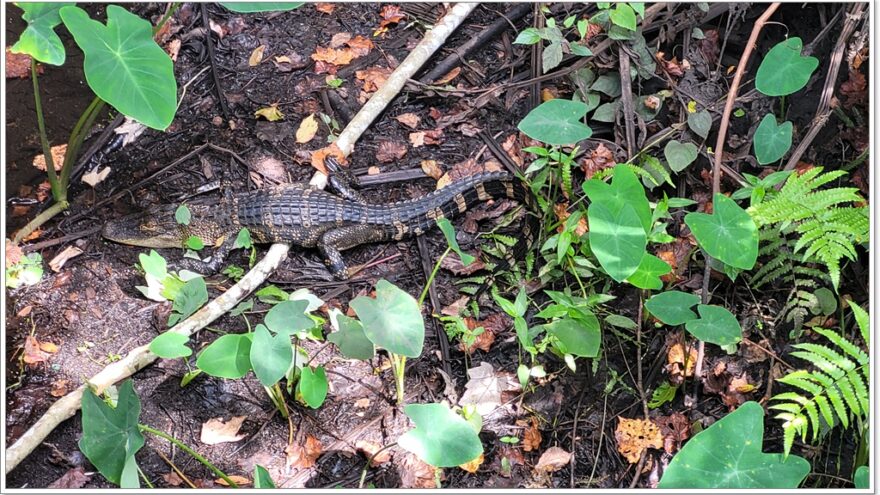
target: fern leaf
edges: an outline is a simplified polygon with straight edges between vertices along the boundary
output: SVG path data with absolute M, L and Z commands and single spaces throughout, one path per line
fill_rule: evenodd
M 858 327 L 865 343 L 869 345 L 870 337 L 870 331 L 869 316 L 867 312 L 859 306 L 852 302 L 849 302 L 849 306 L 852 310 Z
M 869 360 L 868 355 L 857 346 L 836 332 L 826 329 L 817 327 L 812 329 L 822 335 L 833 343 L 851 357 L 855 358 L 857 363 L 860 365 L 868 364 Z

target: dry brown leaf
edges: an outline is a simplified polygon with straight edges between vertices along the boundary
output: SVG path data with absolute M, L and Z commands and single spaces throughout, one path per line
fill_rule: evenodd
M 61 397 L 66 396 L 70 389 L 70 381 L 67 379 L 60 379 L 53 382 L 50 389 L 50 395 L 54 397 Z
M 319 46 L 311 57 L 316 63 L 316 73 L 329 72 L 334 74 L 337 67 L 347 65 L 355 58 L 354 52 L 349 48 L 337 49 Z M 324 62 L 325 66 L 319 66 L 316 62 Z
M 558 91 L 556 88 L 544 87 L 541 92 L 541 98 L 542 102 L 546 102 L 558 97 Z
M 666 60 L 664 52 L 658 51 L 655 56 L 660 65 L 663 70 L 673 77 L 682 77 L 687 69 L 691 66 L 685 61 L 679 64 L 677 57 L 673 56 L 671 60 Z
M 347 43 L 352 39 L 352 35 L 347 32 L 340 32 L 333 35 L 329 44 L 329 48 L 339 48 L 343 46 Z
M 167 485 L 174 487 L 178 487 L 182 485 L 183 481 L 176 472 L 172 471 L 161 476 L 165 481 Z
M 24 79 L 30 77 L 31 63 L 31 58 L 28 54 L 11 53 L 11 47 L 6 47 L 5 66 L 6 70 L 5 74 L 5 78 L 20 78 Z M 38 75 L 43 73 L 43 66 L 38 63 L 37 68 Z
M 63 475 L 48 485 L 48 490 L 63 489 L 81 489 L 90 479 L 92 474 L 86 474 L 82 466 L 77 466 L 69 470 Z
M 538 427 L 538 419 L 532 416 L 530 424 L 524 431 L 522 443 L 523 447 L 523 451 L 527 452 L 535 450 L 536 451 L 540 447 L 542 440 L 542 436 Z
M 302 469 L 309 468 L 314 466 L 318 457 L 323 453 L 323 446 L 317 438 L 311 435 L 307 435 L 303 445 L 296 443 L 289 445 L 285 450 L 287 457 L 287 464 L 290 468 L 297 469 Z
M 52 157 L 55 170 L 60 171 L 62 167 L 66 152 L 67 144 L 62 144 L 50 147 L 50 153 Z M 33 166 L 42 171 L 47 171 L 47 164 L 44 154 L 39 154 L 33 160 Z
M 461 260 L 458 256 L 446 256 L 441 262 L 441 267 L 457 275 L 470 275 L 477 271 L 484 269 L 485 265 L 480 258 L 479 253 L 476 254 L 475 259 L 470 265 L 464 266 Z
M 465 348 L 463 342 L 460 346 L 465 353 L 472 354 L 476 348 L 485 352 L 489 352 L 495 340 L 495 334 L 484 327 L 484 331 L 476 337 L 473 344 L 469 347 Z
M 334 142 L 327 147 L 314 151 L 311 156 L 311 163 L 314 168 L 326 175 L 327 171 L 324 161 L 327 156 L 331 156 L 337 160 L 343 166 L 347 164 L 347 160 L 345 156 L 336 144 Z
M 435 468 L 420 460 L 415 454 L 407 453 L 400 462 L 401 466 L 398 466 L 398 471 L 400 475 L 400 488 L 432 489 L 436 489 L 435 472 Z
M 8 268 L 18 263 L 24 255 L 20 247 L 7 238 L 5 245 L 5 267 Z
M 387 140 L 381 140 L 378 145 L 375 159 L 381 163 L 391 163 L 399 160 L 405 156 L 407 152 L 407 147 L 403 144 L 395 141 Z
M 442 85 L 446 84 L 450 82 L 458 76 L 461 72 L 461 67 L 459 66 L 451 70 L 451 71 L 434 82 L 435 85 Z
M 697 358 L 697 349 L 693 346 L 689 346 L 688 355 L 686 358 L 685 354 L 684 347 L 679 341 L 670 346 L 667 352 L 667 362 L 666 369 L 670 376 L 670 382 L 675 385 L 681 384 L 685 378 L 693 376 Z
M 514 133 L 508 136 L 501 144 L 502 148 L 515 163 L 521 168 L 524 164 L 524 158 L 521 149 L 522 147 L 517 138 L 519 137 Z
M 690 423 L 687 418 L 681 412 L 676 412 L 668 416 L 660 416 L 654 420 L 659 425 L 663 438 L 664 443 L 663 447 L 666 453 L 671 455 L 680 450 L 682 443 L 690 437 Z
M 314 113 L 312 113 L 301 122 L 296 132 L 296 142 L 302 144 L 309 142 L 315 137 L 318 129 L 318 121 Z
M 335 3 L 315 3 L 315 7 L 318 12 L 326 14 L 332 14 L 335 9 Z
M 245 438 L 245 435 L 238 435 L 239 429 L 247 416 L 236 416 L 226 421 L 221 418 L 214 418 L 207 421 L 202 426 L 200 437 L 201 442 L 208 445 L 214 445 L 222 443 L 237 442 Z
M 462 311 L 466 308 L 469 301 L 469 296 L 462 296 L 451 304 L 441 309 L 441 314 L 449 316 L 456 316 L 460 315 Z
M 261 108 L 254 112 L 255 119 L 257 117 L 263 117 L 269 121 L 276 121 L 280 120 L 284 118 L 284 114 L 280 110 L 277 105 L 277 103 L 273 103 L 268 107 Z
M 580 166 L 585 175 L 585 179 L 591 179 L 595 173 L 601 170 L 612 167 L 616 165 L 613 152 L 606 147 L 604 143 L 600 143 L 597 147 L 590 151 L 581 162 Z
M 388 68 L 376 67 L 371 67 L 367 69 L 356 71 L 355 75 L 357 79 L 363 81 L 363 90 L 366 92 L 372 92 L 376 91 L 385 84 L 386 81 L 392 72 L 392 70 Z
M 179 55 L 179 52 L 183 42 L 179 39 L 174 39 L 169 42 L 165 47 L 166 51 L 173 62 L 176 62 Z
M 72 245 L 69 245 L 52 259 L 49 263 L 49 267 L 57 274 L 67 261 L 79 255 L 83 252 L 80 248 Z
M 402 12 L 399 6 L 393 5 L 384 5 L 380 12 L 380 15 L 382 19 L 378 28 L 374 31 L 373 36 L 375 37 L 382 36 L 387 33 L 390 26 L 395 25 L 405 18 L 406 14 Z
M 456 164 L 442 176 L 437 182 L 436 189 L 441 189 L 455 181 L 483 172 L 492 172 L 501 170 L 500 164 L 494 160 L 490 160 L 479 165 L 475 159 L 468 159 Z
M 48 360 L 49 354 L 41 349 L 41 344 L 33 335 L 28 335 L 25 340 L 24 347 L 23 362 L 30 365 L 34 365 Z
M 459 469 L 460 468 L 467 472 L 474 474 L 478 471 L 479 467 L 483 464 L 485 458 L 482 452 L 478 457 L 464 464 L 459 465 Z
M 409 134 L 409 139 L 414 148 L 417 148 L 426 145 L 438 145 L 442 143 L 443 139 L 443 133 L 442 129 L 433 129 L 435 130 L 420 131 Z
M 239 486 L 243 486 L 251 484 L 251 480 L 245 477 L 237 475 L 227 475 L 228 478 Z M 222 478 L 218 478 L 214 480 L 214 484 L 215 483 L 222 486 L 230 486 L 226 480 Z
M 54 354 L 58 352 L 58 346 L 51 342 L 45 341 L 39 343 L 39 347 L 41 351 L 51 354 Z
M 421 167 L 425 174 L 434 179 L 437 180 L 443 175 L 443 171 L 435 160 L 421 160 Z
M 355 445 L 356 449 L 364 454 L 364 455 L 369 461 L 372 457 L 371 467 L 376 467 L 391 460 L 391 450 L 389 449 L 383 450 L 379 452 L 382 448 L 382 446 L 375 442 L 367 440 L 358 440 Z
M 420 122 L 421 118 L 417 115 L 413 113 L 404 113 L 394 118 L 401 123 L 412 129 L 417 128 Z
M 24 307 L 17 313 L 17 317 L 23 318 L 27 317 L 32 311 L 33 307 L 32 305 L 28 305 Z
M 359 35 L 358 35 L 347 42 L 347 43 L 355 57 L 362 57 L 368 54 L 373 49 L 375 45 L 369 38 Z
M 554 205 L 553 209 L 556 216 L 560 223 L 557 230 L 560 234 L 566 229 L 564 224 L 571 214 L 568 210 L 568 203 L 565 202 Z M 575 234 L 580 237 L 587 233 L 589 230 L 586 218 L 582 216 L 578 219 L 577 225 L 575 228 Z
M 663 448 L 663 438 L 659 427 L 652 420 L 631 419 L 620 417 L 618 425 L 615 431 L 615 436 L 618 451 L 633 465 L 638 462 L 643 452 L 648 448 L 654 448 L 658 449 Z
M 253 50 L 248 60 L 248 65 L 252 67 L 259 65 L 263 58 L 263 56 L 266 46 L 261 44 Z
M 381 172 L 379 167 L 375 166 L 370 166 L 372 167 L 368 167 L 367 175 L 377 175 Z
M 557 471 L 568 465 L 571 460 L 571 454 L 559 447 L 549 447 L 541 456 L 535 468 L 535 470 L 541 473 L 549 473 Z
M 464 135 L 470 137 L 476 137 L 482 130 L 482 129 L 470 123 L 465 122 L 458 126 L 458 131 Z
M 358 399 L 354 402 L 354 406 L 358 408 L 362 408 L 363 409 L 369 407 L 371 403 L 371 401 L 369 398 L 365 397 L 365 398 Z
M 99 170 L 99 166 L 95 168 L 82 176 L 81 181 L 93 187 L 94 187 L 99 183 L 105 180 L 111 171 L 111 167 L 105 167 Z

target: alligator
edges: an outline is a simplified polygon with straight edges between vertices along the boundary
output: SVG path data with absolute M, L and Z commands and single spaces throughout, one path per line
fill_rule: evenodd
M 385 204 L 368 203 L 355 188 L 358 184 L 349 173 L 335 166 L 331 168 L 330 183 L 336 194 L 298 183 L 281 185 L 227 196 L 211 205 L 187 204 L 191 217 L 188 224 L 179 223 L 174 215 L 180 205 L 166 204 L 107 222 L 101 232 L 104 238 L 123 244 L 154 248 L 182 248 L 191 236 L 198 237 L 205 245 L 215 247 L 209 262 L 184 257 L 171 265 L 178 269 L 185 269 L 208 275 L 219 271 L 227 254 L 232 250 L 239 232 L 246 227 L 253 243 L 286 243 L 319 250 L 332 275 L 341 280 L 349 279 L 351 274 L 340 252 L 365 243 L 395 241 L 420 235 L 432 228 L 440 218 L 451 219 L 486 201 L 508 198 L 523 204 L 528 210 L 517 243 L 497 267 L 502 268 L 512 265 L 532 244 L 539 229 L 534 198 L 522 180 L 506 172 L 483 172 L 462 179 L 422 197 Z

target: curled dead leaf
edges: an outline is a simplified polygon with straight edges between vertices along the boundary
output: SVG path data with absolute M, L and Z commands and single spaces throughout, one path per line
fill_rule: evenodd
M 409 134 L 409 139 L 414 148 L 417 148 L 426 145 L 438 145 L 442 143 L 443 139 L 443 133 L 442 129 L 433 129 L 435 130 L 420 131 Z
M 276 121 L 280 120 L 284 118 L 284 114 L 280 110 L 277 103 L 273 103 L 268 107 L 261 108 L 254 112 L 254 117 L 262 117 L 269 121 Z
M 56 171 L 60 171 L 62 167 L 66 153 L 67 147 L 66 143 L 50 147 L 50 152 L 53 162 L 54 168 Z M 45 154 L 41 154 L 34 157 L 32 164 L 39 170 L 43 171 L 47 171 L 47 164 Z
M 652 448 L 658 449 L 663 448 L 663 438 L 660 429 L 657 424 L 650 420 L 636 419 L 631 419 L 620 417 L 618 425 L 615 431 L 615 439 L 617 443 L 617 450 L 632 464 L 637 463 L 645 450 Z
M 208 445 L 214 445 L 222 443 L 237 442 L 245 438 L 245 435 L 239 435 L 238 432 L 247 416 L 236 416 L 226 421 L 222 418 L 214 418 L 207 421 L 202 426 L 200 437 L 201 442 Z
M 285 451 L 287 458 L 287 466 L 294 469 L 303 469 L 313 467 L 317 459 L 321 454 L 323 450 L 323 446 L 317 438 L 311 435 L 307 435 L 305 441 L 302 445 L 298 443 L 289 444 Z
M 111 167 L 105 167 L 99 170 L 100 167 L 95 167 L 94 169 L 86 173 L 82 176 L 81 181 L 93 187 L 94 187 L 99 183 L 105 180 L 111 171 Z
M 389 448 L 381 451 L 382 447 L 381 445 L 375 442 L 367 440 L 358 440 L 355 445 L 355 448 L 365 456 L 368 460 L 372 459 L 371 467 L 377 467 L 391 460 L 391 452 Z
M 245 477 L 237 475 L 227 475 L 228 478 L 239 486 L 245 486 L 251 484 L 251 480 Z M 218 478 L 214 480 L 214 484 L 215 483 L 222 486 L 230 486 L 226 480 L 222 478 Z
M 248 66 L 253 67 L 259 65 L 263 58 L 263 56 L 266 46 L 261 44 L 253 50 L 248 60 Z
M 41 344 L 32 334 L 25 337 L 23 360 L 24 364 L 33 365 L 47 361 L 49 358 L 49 353 L 41 349 Z
M 335 9 L 335 3 L 315 3 L 315 7 L 318 12 L 326 14 L 332 14 Z
M 524 431 L 522 443 L 523 451 L 527 452 L 535 450 L 536 451 L 540 447 L 542 440 L 542 436 L 538 427 L 538 418 L 532 417 L 529 425 Z
M 549 473 L 557 471 L 568 465 L 571 460 L 571 454 L 559 447 L 549 447 L 541 456 L 535 468 L 535 470 L 541 473 Z
M 560 223 L 557 230 L 561 234 L 565 229 L 565 221 L 572 215 L 568 210 L 568 201 L 554 205 L 553 209 L 556 216 Z M 585 217 L 581 216 L 578 220 L 577 226 L 575 228 L 575 234 L 579 237 L 585 235 L 589 230 L 588 225 Z
M 461 72 L 461 67 L 459 66 L 451 70 L 451 71 L 434 82 L 435 85 L 443 85 L 447 84 L 457 77 Z
M 474 474 L 478 471 L 479 467 L 483 464 L 485 458 L 482 452 L 478 457 L 467 463 L 459 465 L 459 469 L 460 468 L 467 472 Z
M 388 68 L 376 67 L 371 67 L 364 70 L 358 70 L 355 74 L 357 79 L 363 81 L 363 90 L 366 92 L 374 92 L 384 85 L 385 82 L 392 72 L 392 70 Z
M 598 171 L 615 166 L 616 164 L 614 157 L 613 152 L 604 145 L 604 143 L 600 143 L 597 147 L 591 150 L 587 153 L 580 166 L 587 179 L 591 179 Z
M 684 347 L 679 341 L 670 346 L 667 352 L 667 362 L 666 369 L 670 376 L 670 382 L 676 385 L 681 384 L 685 379 L 693 376 L 698 354 L 697 349 L 693 346 L 689 346 L 687 355 L 686 357 Z
M 413 113 L 405 113 L 393 118 L 399 122 L 403 124 L 412 129 L 416 129 L 422 119 L 417 115 Z
M 314 113 L 312 113 L 301 122 L 296 132 L 296 142 L 302 144 L 309 142 L 315 137 L 318 129 L 318 122 Z
M 407 147 L 403 144 L 395 141 L 387 140 L 382 140 L 378 145 L 375 159 L 381 163 L 391 163 L 399 160 L 405 156 L 407 152 Z
M 443 175 L 443 171 L 435 160 L 421 160 L 421 167 L 425 174 L 434 179 L 437 180 Z

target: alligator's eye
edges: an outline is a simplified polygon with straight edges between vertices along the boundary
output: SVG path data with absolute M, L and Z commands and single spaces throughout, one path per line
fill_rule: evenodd
M 140 230 L 150 232 L 155 231 L 157 228 L 157 223 L 153 220 L 149 220 L 141 224 L 140 229 Z

